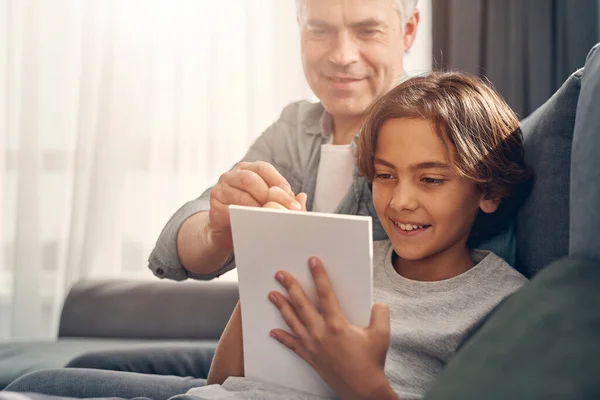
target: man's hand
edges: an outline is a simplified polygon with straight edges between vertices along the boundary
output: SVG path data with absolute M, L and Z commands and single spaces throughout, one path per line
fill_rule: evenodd
M 285 205 L 287 203 L 289 206 L 289 195 L 285 192 L 279 187 L 271 187 L 269 190 L 267 203 L 263 204 L 263 208 L 281 209 L 290 210 L 297 210 L 297 208 L 291 208 Z M 300 211 L 306 211 L 306 207 L 307 195 L 304 193 L 299 193 L 294 199 L 301 205 Z
M 228 206 L 233 204 L 247 206 L 261 207 L 269 201 L 269 189 L 276 187 L 281 189 L 277 202 L 286 208 L 299 211 L 302 207 L 296 200 L 289 183 L 271 164 L 264 162 L 243 162 L 238 164 L 231 170 L 223 174 L 215 187 L 211 190 L 210 199 L 210 205 L 208 229 L 208 236 L 213 244 L 222 249 L 233 250 Z
M 295 279 L 288 273 L 281 271 L 276 274 L 276 278 L 287 291 L 289 300 L 278 292 L 269 293 L 269 298 L 276 306 L 293 334 L 277 329 L 271 330 L 271 336 L 293 351 L 308 363 L 342 399 L 397 398 L 384 373 L 385 360 L 390 341 L 390 317 L 387 305 L 377 303 L 373 306 L 370 324 L 365 328 L 351 325 L 341 310 L 321 261 L 314 257 L 308 261 L 319 299 L 321 312 L 313 304 Z

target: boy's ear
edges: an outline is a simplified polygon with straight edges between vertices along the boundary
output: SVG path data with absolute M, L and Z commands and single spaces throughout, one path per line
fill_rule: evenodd
M 479 206 L 481 210 L 485 213 L 491 214 L 497 210 L 500 204 L 502 199 L 499 197 L 495 197 L 497 196 L 490 197 L 484 196 L 481 200 Z

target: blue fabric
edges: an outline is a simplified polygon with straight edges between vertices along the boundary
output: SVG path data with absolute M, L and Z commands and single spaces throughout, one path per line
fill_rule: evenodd
M 16 392 L 0 391 L 0 400 L 78 400 L 78 398 L 70 397 L 53 396 L 31 392 L 25 393 Z M 110 397 L 106 398 L 102 398 L 102 400 L 125 400 L 125 399 L 114 397 Z M 142 397 L 138 397 L 129 400 L 154 400 L 148 398 Z M 87 400 L 96 400 L 91 398 Z
M 97 369 L 141 373 L 145 374 L 168 375 L 207 379 L 215 348 L 200 348 L 196 346 L 184 346 L 178 347 L 168 346 L 163 348 L 134 349 L 91 352 L 80 356 L 68 363 L 67 368 Z
M 173 396 L 185 393 L 192 388 L 206 385 L 206 380 L 189 377 L 183 377 L 151 375 L 127 372 L 108 371 L 88 369 L 53 369 L 30 373 L 18 379 L 9 385 L 5 390 L 11 392 L 20 392 L 25 393 L 34 392 L 54 396 L 84 398 L 98 398 L 113 397 L 130 399 L 141 397 L 146 397 L 155 400 L 166 400 Z

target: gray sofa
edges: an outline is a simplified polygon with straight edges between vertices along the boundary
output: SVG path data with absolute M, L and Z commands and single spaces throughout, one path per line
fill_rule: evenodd
M 149 357 L 154 353 L 167 349 L 199 354 L 205 362 L 194 366 L 199 376 L 206 376 L 217 342 L 238 299 L 237 283 L 216 280 L 211 282 L 127 281 L 116 280 L 82 281 L 73 286 L 64 303 L 60 320 L 58 339 L 53 341 L 17 341 L 0 343 L 0 390 L 18 377 L 30 372 L 42 369 L 64 367 L 84 353 L 112 350 L 128 350 L 147 353 Z

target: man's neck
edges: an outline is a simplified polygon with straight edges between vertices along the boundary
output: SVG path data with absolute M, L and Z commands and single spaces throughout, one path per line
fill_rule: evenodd
M 341 145 L 350 144 L 358 132 L 360 128 L 364 118 L 364 116 L 354 117 L 337 117 L 333 116 L 333 145 Z

